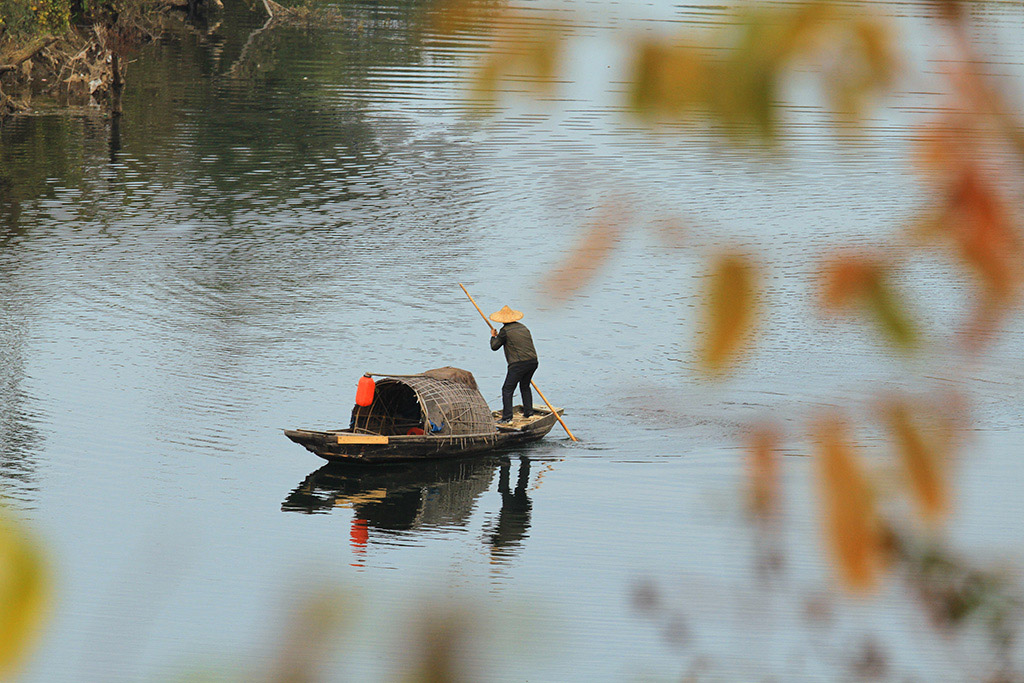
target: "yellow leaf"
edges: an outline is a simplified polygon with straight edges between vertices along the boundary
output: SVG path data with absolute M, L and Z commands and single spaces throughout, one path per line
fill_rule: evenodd
M 707 99 L 708 83 L 708 67 L 704 56 L 699 49 L 690 46 L 673 44 L 660 39 L 644 39 L 635 46 L 628 96 L 629 106 L 635 113 L 658 115 L 680 115 L 689 108 L 703 105 Z
M 773 143 L 776 132 L 777 120 L 775 105 L 779 83 L 793 36 L 787 31 L 779 29 L 779 22 L 787 25 L 793 18 L 779 16 L 776 11 L 746 12 L 738 23 L 739 34 L 727 59 L 718 63 L 712 80 L 717 86 L 711 89 L 710 104 L 726 132 L 738 139 L 754 137 Z
M 814 426 L 814 435 L 818 451 L 816 461 L 826 543 L 834 559 L 840 579 L 847 588 L 857 592 L 869 592 L 877 586 L 884 566 L 883 539 L 871 491 L 847 436 L 847 426 L 839 417 L 827 416 L 818 420 Z
M 782 14 L 776 18 L 770 16 L 760 22 L 768 27 L 773 27 L 771 31 L 773 35 L 771 48 L 777 55 L 777 59 L 789 59 L 805 52 L 816 48 L 817 44 L 823 37 L 823 30 L 829 23 L 838 19 L 837 7 L 834 3 L 824 2 L 806 2 L 791 8 L 768 10 L 771 14 Z
M 482 33 L 491 29 L 502 17 L 507 10 L 506 4 L 480 0 L 440 0 L 428 9 L 429 15 L 428 26 L 442 35 L 452 35 L 457 33 L 474 32 Z
M 547 93 L 553 88 L 561 61 L 564 43 L 569 27 L 562 22 L 552 19 L 536 20 L 526 28 L 515 23 L 493 36 L 491 48 L 477 65 L 471 85 L 474 97 L 479 103 L 494 104 L 499 87 L 503 82 L 514 81 L 538 92 Z
M 496 99 L 497 86 L 502 74 L 502 56 L 495 52 L 490 52 L 476 66 L 471 83 L 472 96 L 478 106 L 489 108 L 493 107 Z
M 833 67 L 826 70 L 824 82 L 834 109 L 840 118 L 840 122 L 852 125 L 858 124 L 866 105 L 894 81 L 897 68 L 894 41 L 885 24 L 870 17 L 849 17 L 838 25 L 836 40 L 839 53 L 833 60 Z
M 852 28 L 861 49 L 861 54 L 875 85 L 882 87 L 886 85 L 893 79 L 896 68 L 897 60 L 895 53 L 894 40 L 886 25 L 876 20 L 866 18 L 862 18 L 853 22 Z
M 720 376 L 731 368 L 737 361 L 751 337 L 756 324 L 756 298 L 757 276 L 756 269 L 746 256 L 735 253 L 728 253 L 719 257 L 713 266 L 710 276 L 705 300 L 703 324 L 700 333 L 701 342 L 699 356 L 701 368 L 709 375 Z
M 534 85 L 541 91 L 550 90 L 555 81 L 561 57 L 563 37 L 561 33 L 550 28 L 539 32 L 528 45 L 529 49 L 525 55 L 526 75 L 532 77 Z
M 341 628 L 346 625 L 352 606 L 349 596 L 329 585 L 316 587 L 314 593 L 302 599 L 295 607 L 282 638 L 277 654 L 271 660 L 271 668 L 266 680 L 276 683 L 298 683 L 320 680 L 319 668 L 331 645 L 336 642 Z
M 893 400 L 883 406 L 882 414 L 887 427 L 895 439 L 920 514 L 927 521 L 933 523 L 940 521 L 948 512 L 950 504 L 949 485 L 945 476 L 946 454 L 940 450 L 941 441 L 929 438 L 913 418 L 914 411 L 903 400 Z
M 811 1 L 776 7 L 743 10 L 735 21 L 712 33 L 703 43 L 645 37 L 636 42 L 628 93 L 628 108 L 641 115 L 686 118 L 701 114 L 718 124 L 736 143 L 775 144 L 779 117 L 777 104 L 783 82 L 799 59 L 818 57 L 823 50 L 845 49 L 845 54 L 824 57 L 838 65 L 826 76 L 825 85 L 841 108 L 859 111 L 869 95 L 889 85 L 895 68 L 893 42 L 882 23 L 868 16 L 839 9 L 835 3 Z
M 18 670 L 37 641 L 48 609 L 50 598 L 49 579 L 41 551 L 20 523 L 0 509 L 0 679 L 8 679 Z

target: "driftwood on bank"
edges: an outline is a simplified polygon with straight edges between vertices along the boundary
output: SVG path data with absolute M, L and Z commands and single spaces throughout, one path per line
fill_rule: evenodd
M 27 111 L 28 111 L 29 107 L 22 103 L 7 95 L 0 88 L 0 123 L 6 115 Z
M 206 4 L 206 13 L 211 9 L 218 10 L 223 9 L 223 4 L 222 0 L 161 0 L 160 4 L 164 9 L 180 11 L 188 13 L 193 17 L 198 13 L 198 8 L 200 4 Z
M 22 65 L 55 42 L 58 38 L 48 35 L 38 37 L 20 50 L 7 57 L 0 57 L 0 68 L 0 77 L 11 72 L 17 72 Z M 10 114 L 28 111 L 29 107 L 24 103 L 19 101 L 8 95 L 0 87 L 0 118 Z
M 18 69 L 22 64 L 53 43 L 57 41 L 57 38 L 53 36 L 43 36 L 36 39 L 22 49 L 16 52 L 8 58 L 8 62 L 0 65 L 0 75 Z
M 285 7 L 272 0 L 263 0 L 263 4 L 269 17 L 272 18 L 276 15 L 283 14 L 289 11 Z

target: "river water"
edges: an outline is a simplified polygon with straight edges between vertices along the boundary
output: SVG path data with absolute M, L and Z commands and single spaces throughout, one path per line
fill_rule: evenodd
M 347 619 L 320 658 L 327 680 L 392 680 L 415 658 L 420 624 L 440 624 L 453 610 L 467 621 L 454 654 L 478 680 L 675 680 L 688 671 L 709 680 L 847 678 L 865 650 L 881 654 L 891 679 L 970 680 L 984 649 L 971 634 L 954 641 L 936 635 L 895 578 L 872 600 L 837 597 L 822 547 L 804 430 L 809 414 L 833 405 L 864 415 L 878 390 L 956 387 L 970 397 L 974 428 L 956 482 L 957 507 L 946 534 L 955 548 L 986 561 L 1022 566 L 1024 327 L 1015 322 L 984 361 L 904 363 L 861 327 L 818 319 L 811 289 L 817 255 L 834 244 L 876 245 L 926 203 L 906 156 L 915 127 L 941 109 L 940 49 L 916 5 L 880 6 L 903 32 L 910 74 L 851 144 L 837 142 L 808 83 L 793 84 L 779 155 L 750 154 L 700 127 L 650 132 L 621 112 L 624 33 L 702 29 L 724 22 L 723 6 L 661 3 L 562 3 L 555 9 L 580 17 L 566 84 L 540 101 L 503 92 L 499 111 L 481 118 L 466 95 L 467 66 L 483 47 L 469 36 L 443 39 L 422 29 L 417 2 L 342 3 L 342 25 L 263 30 L 263 14 L 230 1 L 219 23 L 179 30 L 143 51 L 129 67 L 123 119 L 117 129 L 97 111 L 25 117 L 5 122 L 0 137 L 0 476 L 3 492 L 45 543 L 55 579 L 55 611 L 24 680 L 77 681 L 254 680 L 276 667 L 300 606 L 339 591 Z M 468 462 L 370 472 L 320 470 L 321 461 L 283 438 L 282 428 L 345 426 L 362 372 L 408 373 L 448 364 L 472 370 L 492 406 L 498 407 L 505 364 L 457 283 L 464 283 L 488 312 L 507 303 L 525 312 L 542 360 L 536 381 L 581 440 L 574 444 L 556 430 L 538 445 Z M 724 245 L 738 245 L 769 263 L 762 299 L 768 312 L 756 347 L 730 382 L 709 385 L 694 372 L 693 338 L 707 259 Z M 762 581 L 762 537 L 745 516 L 741 430 L 761 419 L 776 419 L 788 434 L 783 461 L 782 577 Z M 606 267 L 577 296 L 556 304 L 543 284 L 588 224 L 610 211 L 626 224 Z M 909 297 L 938 344 L 962 316 L 967 282 L 945 260 L 922 258 L 910 264 Z M 1024 76 L 1021 6 L 995 2 L 976 23 L 996 72 Z M 806 615 L 825 602 L 834 614 L 826 628 Z

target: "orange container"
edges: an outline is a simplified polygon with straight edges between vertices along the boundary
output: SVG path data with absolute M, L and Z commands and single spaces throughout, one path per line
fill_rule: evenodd
M 375 389 L 375 382 L 370 376 L 364 376 L 359 379 L 356 396 L 356 404 L 363 407 L 370 406 L 373 401 Z

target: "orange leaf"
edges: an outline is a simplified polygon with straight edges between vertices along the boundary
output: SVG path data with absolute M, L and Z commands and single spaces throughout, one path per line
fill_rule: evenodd
M 760 517 L 767 517 L 778 511 L 780 500 L 777 459 L 775 453 L 779 439 L 778 431 L 770 425 L 762 425 L 751 431 L 747 438 L 748 460 L 748 473 L 750 484 L 750 502 L 753 513 Z
M 1009 211 L 993 185 L 974 169 L 965 169 L 956 183 L 951 189 L 949 210 L 958 241 L 958 246 L 965 261 L 975 268 L 990 292 L 996 299 L 1009 300 L 1015 296 L 1021 284 L 1020 258 L 1022 254 L 1020 240 L 1011 222 Z
M 834 257 L 826 261 L 822 269 L 822 306 L 828 310 L 840 310 L 850 307 L 854 302 L 863 297 L 871 281 L 874 277 L 873 266 L 860 256 L 843 255 Z
M 986 155 L 976 142 L 982 135 L 979 121 L 967 115 L 953 114 L 927 129 L 920 142 L 920 156 L 931 176 L 931 180 L 943 197 L 942 203 L 909 226 L 912 235 L 930 241 L 943 241 L 975 276 L 981 288 L 971 319 L 962 337 L 966 347 L 973 352 L 980 350 L 1016 304 L 1024 284 L 1024 247 L 1013 212 L 997 187 L 997 180 L 981 169 Z
M 569 298 L 590 281 L 605 263 L 616 245 L 625 221 L 623 210 L 617 206 L 607 206 L 599 217 L 585 228 L 582 237 L 573 250 L 563 259 L 561 264 L 549 275 L 544 288 L 553 299 L 562 300 Z
M 873 590 L 878 584 L 883 567 L 883 539 L 870 488 L 852 447 L 848 441 L 846 424 L 834 415 L 818 419 L 813 429 L 818 451 L 817 466 L 826 542 L 836 562 L 837 571 L 844 585 L 853 591 L 866 592 Z
M 882 412 L 887 427 L 894 437 L 920 513 L 925 520 L 932 523 L 937 522 L 948 513 L 950 502 L 949 486 L 944 473 L 945 455 L 933 438 L 931 444 L 912 416 L 912 410 L 903 400 L 893 400 L 884 405 Z
M 977 131 L 973 131 L 967 118 L 961 115 L 948 115 L 940 120 L 929 123 L 921 129 L 916 141 L 914 159 L 920 172 L 933 177 L 933 181 L 941 185 L 947 182 L 947 178 L 958 173 L 963 164 L 981 153 L 977 144 L 979 136 Z
M 985 137 L 978 117 L 953 113 L 927 128 L 919 142 L 919 156 L 934 185 L 943 196 L 942 203 L 912 226 L 912 232 L 919 237 L 945 241 L 966 266 L 973 271 L 983 289 L 977 309 L 974 313 L 975 324 L 987 333 L 1015 302 L 1024 284 L 1024 246 L 1012 210 L 997 187 L 999 179 L 982 170 L 987 152 L 977 142 Z
M 1007 302 L 992 296 L 983 295 L 975 305 L 971 315 L 964 327 L 959 333 L 960 341 L 964 348 L 971 353 L 978 353 L 990 343 L 1010 312 Z
M 700 363 L 703 370 L 710 375 L 721 375 L 735 364 L 749 340 L 756 325 L 756 297 L 757 277 L 756 270 L 749 258 L 740 254 L 732 253 L 720 256 L 713 266 L 706 295 L 703 326 L 701 337 Z

